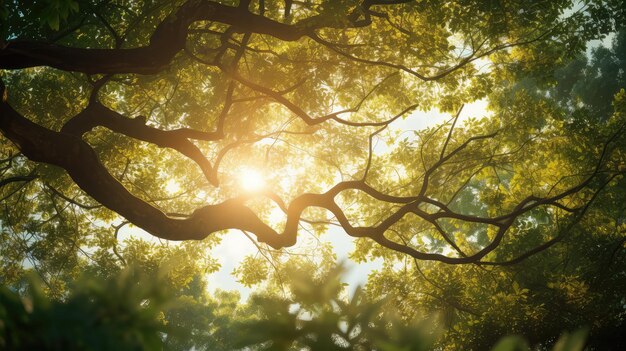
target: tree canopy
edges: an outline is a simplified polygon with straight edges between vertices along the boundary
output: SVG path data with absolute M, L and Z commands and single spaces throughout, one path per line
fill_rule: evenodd
M 626 4 L 619 0 L 552 1 L 326 0 L 282 1 L 176 0 L 108 1 L 74 0 L 0 1 L 0 169 L 1 283 L 22 292 L 26 271 L 37 271 L 51 297 L 68 299 L 68 288 L 82 270 L 104 279 L 133 264 L 153 273 L 167 265 L 167 283 L 191 309 L 166 313 L 165 320 L 192 328 L 181 314 L 207 328 L 204 274 L 219 267 L 211 252 L 224 232 L 236 230 L 253 239 L 261 255 L 247 258 L 235 272 L 246 285 L 261 284 L 272 297 L 260 297 L 289 317 L 291 301 L 274 299 L 295 269 L 332 277 L 334 255 L 328 246 L 295 258 L 284 249 L 295 245 L 305 232 L 321 235 L 335 226 L 357 241 L 351 260 L 365 262 L 380 258 L 384 266 L 372 275 L 358 298 L 330 303 L 306 313 L 327 317 L 362 298 L 366 306 L 390 306 L 399 313 L 379 320 L 382 329 L 390 320 L 407 322 L 438 313 L 444 332 L 438 348 L 488 349 L 506 334 L 523 334 L 532 345 L 552 345 L 563 330 L 590 326 L 590 342 L 599 348 L 624 342 L 613 337 L 624 324 L 624 246 L 626 235 L 626 81 Z M 159 239 L 183 243 L 159 245 L 135 238 L 117 243 L 120 229 L 131 224 Z M 446 122 L 419 127 L 430 110 L 450 115 Z M 354 344 L 384 349 L 372 334 Z M 308 298 L 296 283 L 295 304 Z M 221 318 L 235 310 L 235 298 L 225 293 L 223 299 L 233 303 Z M 484 112 L 468 108 L 478 100 L 489 106 Z M 603 44 L 587 51 L 590 41 L 606 39 Z M 199 331 L 192 340 L 209 345 Z M 182 349 L 201 346 L 171 344 Z M 263 307 L 250 315 L 264 316 Z

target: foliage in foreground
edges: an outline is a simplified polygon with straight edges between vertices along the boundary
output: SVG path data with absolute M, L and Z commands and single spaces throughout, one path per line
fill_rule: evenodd
M 197 207 L 240 194 L 235 178 L 244 163 L 268 170 L 268 180 L 287 201 L 305 192 L 322 193 L 338 178 L 360 181 L 366 163 L 364 182 L 400 197 L 418 193 L 430 166 L 472 137 L 498 132 L 493 138 L 473 143 L 433 172 L 426 194 L 465 216 L 501 216 L 529 195 L 544 197 L 574 185 L 607 156 L 584 189 L 551 208 L 537 208 L 517 218 L 496 249 L 477 265 L 454 266 L 411 260 L 366 239 L 360 239 L 351 257 L 360 261 L 384 260 L 384 268 L 371 276 L 363 292 L 346 299 L 329 269 L 300 284 L 314 269 L 285 274 L 293 264 L 261 244 L 263 258 L 250 259 L 236 269 L 244 283 L 253 285 L 281 277 L 288 293 L 276 288 L 258 294 L 242 306 L 236 294 L 224 292 L 209 297 L 202 274 L 217 269 L 210 252 L 218 236 L 185 246 L 152 245 L 137 239 L 117 243 L 118 230 L 128 223 L 81 191 L 61 169 L 27 159 L 8 139 L 1 139 L 0 283 L 12 287 L 3 291 L 2 339 L 6 348 L 26 349 L 106 347 L 114 339 L 116 348 L 184 350 L 283 349 L 309 348 L 488 350 L 504 335 L 523 334 L 534 348 L 553 346 L 561 331 L 589 325 L 588 348 L 598 350 L 619 349 L 625 323 L 626 141 L 622 132 L 626 116 L 626 37 L 623 30 L 615 36 L 613 48 L 599 48 L 589 57 L 580 55 L 585 41 L 624 27 L 609 8 L 626 9 L 622 1 L 588 1 L 590 12 L 576 12 L 555 26 L 572 1 L 501 2 L 497 7 L 466 6 L 467 1 L 421 2 L 380 9 L 371 29 L 321 28 L 317 34 L 347 44 L 363 37 L 363 43 L 343 48 L 350 54 L 419 67 L 454 67 L 463 40 L 476 57 L 500 47 L 487 57 L 494 65 L 485 71 L 468 63 L 433 83 L 422 82 L 387 66 L 358 64 L 318 41 L 287 42 L 254 33 L 251 37 L 203 22 L 193 27 L 186 49 L 159 75 L 90 76 L 42 67 L 0 72 L 9 92 L 3 98 L 31 121 L 55 131 L 89 104 L 89 92 L 114 113 L 114 119 L 134 124 L 130 131 L 191 127 L 210 132 L 220 125 L 214 117 L 225 111 L 227 138 L 218 143 L 200 143 L 201 150 L 212 161 L 224 152 L 221 188 L 209 186 L 201 173 L 178 154 L 136 140 L 119 129 L 95 128 L 85 138 L 114 176 L 130 191 L 166 213 L 192 214 Z M 157 19 L 166 16 L 179 1 L 132 1 L 143 6 L 127 9 L 113 1 L 96 8 L 81 0 L 79 13 L 68 2 L 42 21 L 55 31 L 43 30 L 29 2 L 7 1 L 0 15 L 6 39 L 47 40 L 63 33 L 62 45 L 117 49 L 118 33 L 124 32 L 126 49 L 147 41 Z M 384 123 L 405 106 L 451 112 L 464 103 L 488 98 L 493 117 L 402 133 L 364 128 L 359 132 L 330 122 L 309 127 L 271 99 L 247 81 L 261 81 L 312 113 L 331 113 L 336 106 L 354 106 L 362 96 L 370 97 L 350 121 Z M 416 249 L 457 259 L 481 251 L 494 240 L 493 226 L 443 218 L 436 228 L 418 218 L 408 217 L 387 230 L 386 237 Z M 347 213 L 352 222 L 372 227 L 384 219 L 380 215 L 393 209 L 355 191 L 338 197 L 342 204 L 359 203 Z M 36 287 L 24 301 L 19 281 L 31 266 L 43 279 L 45 298 Z M 113 278 L 126 262 L 140 263 L 150 278 L 136 286 L 130 276 Z M 300 21 L 319 11 L 322 17 L 339 10 L 311 4 L 291 13 L 292 21 Z M 368 163 L 368 138 L 394 146 Z M 327 213 L 310 211 L 311 231 L 326 232 Z M 156 268 L 175 257 L 183 257 L 160 281 Z M 496 349 L 525 349 L 520 338 L 503 339 Z M 279 19 L 283 1 L 266 1 L 269 18 Z M 270 214 L 269 202 L 247 204 L 264 220 Z M 435 314 L 419 338 L 411 321 Z M 85 268 L 103 280 L 71 283 Z M 530 43 L 504 49 L 540 29 L 548 30 Z M 571 349 L 581 338 L 578 332 L 556 349 Z M 225 66 L 234 66 L 243 76 L 235 83 Z M 201 58 L 222 61 L 218 68 L 205 65 Z M 406 37 L 395 23 L 404 23 L 412 33 Z M 290 167 L 307 161 L 312 169 Z M 257 142 L 257 131 L 271 144 Z
M 177 318 L 190 313 L 190 296 L 176 295 L 161 276 L 149 276 L 136 269 L 123 271 L 107 279 L 83 279 L 76 283 L 67 296 L 59 300 L 50 299 L 44 293 L 35 279 L 31 279 L 27 293 L 23 295 L 6 287 L 0 288 L 0 348 L 11 350 L 184 350 L 192 348 L 198 350 L 355 350 L 406 351 L 431 350 L 441 333 L 435 316 L 416 322 L 405 322 L 384 306 L 383 300 L 371 301 L 358 288 L 351 297 L 346 297 L 340 278 L 340 268 L 334 268 L 323 276 L 311 277 L 300 271 L 292 276 L 289 297 L 266 293 L 252 296 L 246 304 L 234 304 L 228 293 L 218 293 L 215 299 L 194 307 L 196 313 L 205 313 L 204 331 L 196 325 L 194 331 L 181 324 L 175 325 Z M 553 351 L 575 351 L 583 349 L 586 331 L 581 330 L 571 334 L 564 334 L 553 347 Z M 504 337 L 492 351 L 505 351 L 530 350 L 526 341 L 520 337 Z M 231 305 L 226 310 L 221 304 Z
M 136 350 L 140 349 L 153 350 L 161 348 L 162 342 L 159 332 L 163 331 L 163 325 L 159 317 L 160 311 L 167 299 L 164 290 L 148 280 L 142 280 L 141 284 L 137 284 L 131 271 L 125 271 L 114 279 L 102 280 L 84 280 L 77 284 L 70 294 L 63 300 L 52 300 L 45 295 L 38 282 L 32 280 L 28 287 L 28 298 L 23 298 L 17 293 L 5 287 L 0 290 L 0 347 L 9 350 Z

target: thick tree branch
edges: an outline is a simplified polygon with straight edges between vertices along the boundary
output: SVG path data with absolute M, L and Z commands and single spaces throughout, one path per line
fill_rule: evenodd
M 14 176 L 6 178 L 0 180 L 0 188 L 1 188 L 9 184 L 17 182 L 29 182 L 37 178 L 37 175 L 33 174 L 28 174 L 30 175 L 20 176 Z
M 285 41 L 295 41 L 311 33 L 315 28 L 338 27 L 344 24 L 320 15 L 308 18 L 292 25 L 281 23 L 250 12 L 245 3 L 238 7 L 227 6 L 215 1 L 203 0 L 188 0 L 174 13 L 165 18 L 157 27 L 151 37 L 148 45 L 143 47 L 119 49 L 94 49 L 69 47 L 52 43 L 21 40 L 10 41 L 0 51 L 0 69 L 19 69 L 28 67 L 47 66 L 69 71 L 81 72 L 90 74 L 123 73 L 153 74 L 167 67 L 177 53 L 184 49 L 189 26 L 196 21 L 212 21 L 233 26 L 235 31 L 270 35 Z M 114 30 L 107 25 L 109 31 Z
M 402 65 L 370 58 L 359 58 L 349 51 L 353 44 L 336 44 L 321 38 L 315 30 L 322 28 L 354 28 L 371 24 L 372 6 L 401 4 L 409 1 L 365 0 L 344 16 L 313 16 L 290 25 L 263 17 L 264 3 L 259 2 L 260 16 L 249 11 L 251 1 L 242 1 L 234 7 L 207 0 L 188 0 L 157 26 L 146 46 L 121 49 L 125 35 L 120 35 L 103 17 L 99 17 L 106 28 L 116 40 L 116 49 L 97 49 L 75 48 L 48 43 L 15 40 L 0 49 L 0 68 L 11 69 L 40 66 L 49 66 L 64 70 L 106 75 L 95 82 L 88 107 L 73 118 L 58 132 L 32 122 L 13 109 L 4 97 L 0 103 L 0 131 L 31 160 L 55 165 L 64 169 L 79 187 L 101 204 L 125 217 L 129 221 L 158 237 L 171 240 L 201 239 L 218 231 L 236 229 L 252 233 L 261 241 L 278 248 L 294 245 L 306 208 L 315 207 L 328 210 L 349 236 L 371 238 L 382 246 L 422 260 L 434 260 L 452 264 L 467 263 L 491 264 L 481 260 L 498 247 L 511 227 L 519 217 L 540 206 L 553 206 L 571 212 L 577 212 L 559 202 L 589 187 L 597 177 L 605 161 L 609 141 L 602 152 L 595 170 L 578 184 L 555 194 L 550 189 L 544 197 L 528 196 L 503 215 L 489 217 L 459 213 L 430 194 L 431 177 L 440 173 L 442 168 L 453 163 L 452 159 L 473 142 L 496 137 L 497 133 L 471 137 L 452 150 L 447 151 L 461 109 L 456 116 L 438 157 L 426 168 L 414 196 L 393 196 L 365 183 L 372 164 L 373 138 L 391 123 L 418 106 L 412 105 L 391 118 L 380 122 L 355 122 L 341 118 L 342 114 L 356 112 L 383 81 L 370 90 L 354 107 L 315 118 L 286 96 L 289 89 L 281 92 L 238 73 L 238 63 L 245 55 L 250 37 L 255 33 L 269 35 L 283 41 L 294 41 L 307 37 L 355 63 L 387 67 L 407 72 L 422 80 L 436 80 L 448 75 L 479 58 L 512 46 L 529 44 L 544 37 L 548 32 L 529 40 L 483 48 L 488 39 L 474 47 L 471 56 L 457 57 L 458 62 L 429 76 Z M 223 139 L 225 122 L 233 104 L 246 99 L 234 100 L 235 84 L 240 84 L 279 103 L 310 126 L 332 120 L 345 126 L 358 127 L 378 127 L 369 137 L 369 152 L 362 179 L 340 182 L 324 193 L 299 195 L 287 205 L 275 194 L 268 192 L 264 194 L 288 214 L 284 231 L 280 234 L 263 222 L 246 204 L 247 197 L 240 197 L 199 208 L 191 214 L 168 215 L 130 192 L 105 168 L 91 146 L 82 139 L 83 134 L 99 126 L 132 138 L 175 150 L 194 161 L 212 184 L 218 185 L 217 167 L 226 153 L 237 146 L 267 137 L 272 134 L 247 136 L 223 147 L 213 166 L 191 139 L 214 141 Z M 230 79 L 223 108 L 218 118 L 216 132 L 204 132 L 185 128 L 165 131 L 146 125 L 145 118 L 129 119 L 98 103 L 98 91 L 114 73 L 153 74 L 166 68 L 181 50 L 187 50 L 198 62 L 219 67 Z M 406 242 L 398 243 L 386 237 L 405 216 L 416 216 L 430 224 L 457 253 L 458 257 L 420 251 Z M 393 209 L 382 215 L 380 221 L 370 226 L 354 226 L 337 201 L 336 196 L 353 191 L 363 192 L 374 199 L 389 204 Z M 472 252 L 463 251 L 441 226 L 439 219 L 457 220 L 489 226 L 496 231 L 487 245 Z M 222 44 L 218 49 L 218 58 L 210 61 L 199 58 L 185 48 L 190 25 L 198 21 L 213 21 L 229 26 L 224 32 L 209 30 L 202 32 L 220 36 Z M 552 245 L 550 241 L 512 260 L 517 262 Z M 230 48 L 236 53 L 227 65 L 220 61 L 228 56 Z M 81 205 L 52 188 L 56 195 L 71 203 Z M 240 43 L 232 40 L 233 33 L 245 33 Z M 0 187 L 11 182 L 25 180 L 14 177 L 0 182 Z M 290 17 L 290 5 L 285 5 L 285 17 Z M 5 90 L 0 80 L 0 96 L 4 96 Z M 286 133 L 282 129 L 274 134 Z
M 216 205 L 209 205 L 198 209 L 190 216 L 184 219 L 172 218 L 127 191 L 106 169 L 99 161 L 94 151 L 76 134 L 51 131 L 33 123 L 20 115 L 4 101 L 0 106 L 0 128 L 5 136 L 18 146 L 24 155 L 34 161 L 49 163 L 64 168 L 76 183 L 80 187 L 99 202 L 155 236 L 171 240 L 201 239 L 217 231 L 228 229 L 239 229 L 254 233 L 260 242 L 265 242 L 277 249 L 295 244 L 303 210 L 309 207 L 324 208 L 332 213 L 350 236 L 370 238 L 385 247 L 424 260 L 434 260 L 454 264 L 477 262 L 497 248 L 509 228 L 519 216 L 540 205 L 549 205 L 581 190 L 589 184 L 593 175 L 578 185 L 553 196 L 545 198 L 529 197 L 516 206 L 509 214 L 493 218 L 464 215 L 452 211 L 443 204 L 429 198 L 422 192 L 416 197 L 397 197 L 384 194 L 367 185 L 364 181 L 340 182 L 323 194 L 303 194 L 293 200 L 287 207 L 287 221 L 283 233 L 278 233 L 264 223 L 244 204 L 245 198 L 235 198 Z M 421 252 L 409 246 L 397 243 L 385 237 L 385 232 L 410 212 L 436 226 L 436 221 L 441 218 L 449 218 L 497 226 L 497 232 L 490 243 L 473 254 L 464 253 L 459 257 L 449 257 L 445 255 Z M 377 225 L 367 227 L 353 226 L 336 203 L 334 198 L 345 190 L 361 190 L 378 200 L 404 204 Z M 439 160 L 433 167 L 438 167 L 476 138 L 467 141 Z M 430 203 L 440 208 L 440 212 L 428 213 L 419 208 L 422 203 Z
M 0 105 L 0 129 L 4 135 L 16 145 L 26 157 L 36 162 L 42 162 L 58 166 L 66 170 L 77 185 L 98 202 L 123 216 L 131 222 L 158 237 L 171 240 L 184 240 L 201 239 L 212 233 L 227 229 L 239 229 L 254 232 L 261 241 L 268 241 L 276 247 L 284 246 L 281 238 L 238 199 L 232 199 L 216 205 L 209 205 L 195 211 L 190 217 L 183 219 L 173 219 L 156 208 L 133 195 L 108 173 L 91 147 L 78 136 L 68 133 L 56 132 L 42 127 L 24 118 L 4 101 Z M 0 93 L 4 93 L 4 87 L 0 82 Z
M 211 133 L 185 129 L 181 129 L 169 131 L 165 131 L 145 125 L 145 120 L 141 118 L 129 119 L 108 108 L 97 102 L 91 102 L 89 106 L 63 126 L 61 132 L 80 137 L 98 125 L 133 138 L 154 144 L 160 147 L 170 148 L 179 152 L 194 161 L 201 169 L 209 182 L 217 186 L 219 182 L 209 161 L 195 144 L 188 140 L 191 138 L 205 140 L 218 140 L 222 135 L 221 131 Z

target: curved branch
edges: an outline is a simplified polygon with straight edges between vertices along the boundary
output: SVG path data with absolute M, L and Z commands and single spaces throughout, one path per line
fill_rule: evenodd
M 391 118 L 387 120 L 379 122 L 353 122 L 339 117 L 339 115 L 358 111 L 364 102 L 373 92 L 377 87 L 394 74 L 388 76 L 376 85 L 352 108 L 339 111 L 317 117 L 312 117 L 300 107 L 283 96 L 283 94 L 244 78 L 235 72 L 230 71 L 223 69 L 224 71 L 232 76 L 232 78 L 251 89 L 266 95 L 270 97 L 285 107 L 305 122 L 309 126 L 317 125 L 325 122 L 331 120 L 344 125 L 355 127 L 377 127 L 386 126 L 398 119 L 407 113 L 417 108 L 420 104 L 413 104 Z
M 108 108 L 97 102 L 91 102 L 88 107 L 65 124 L 60 132 L 80 137 L 85 133 L 97 126 L 105 127 L 115 132 L 162 147 L 174 149 L 192 160 L 199 166 L 210 183 L 216 186 L 220 183 L 211 164 L 197 146 L 191 142 L 189 138 L 205 140 L 217 140 L 221 138 L 222 134 L 219 130 L 213 133 L 199 131 L 188 129 L 181 129 L 169 131 L 165 131 L 145 125 L 145 120 L 141 118 L 129 119 Z
M 32 173 L 31 174 L 24 176 L 14 176 L 6 178 L 0 180 L 0 188 L 1 188 L 9 184 L 16 182 L 29 182 L 39 177 L 36 174 Z
M 584 215 L 588 210 L 599 194 L 618 174 L 615 174 L 607 179 L 594 193 L 591 198 L 582 208 L 578 209 L 574 219 L 563 229 L 556 236 L 540 245 L 533 248 L 512 259 L 501 261 L 480 261 L 475 263 L 481 265 L 504 266 L 514 265 L 521 262 L 537 254 L 546 250 L 552 246 L 562 241 L 571 231 L 574 226 L 575 225 L 580 222 Z M 554 206 L 560 207 L 555 202 Z
M 81 203 L 78 201 L 65 195 L 61 192 L 52 186 L 48 184 L 45 184 L 46 188 L 48 188 L 52 193 L 52 194 L 61 198 L 67 202 L 71 204 L 75 205 L 83 209 L 89 210 L 99 208 L 103 206 L 101 205 L 88 205 Z
M 212 233 L 227 229 L 238 229 L 252 231 L 258 236 L 260 241 L 266 241 L 275 247 L 283 247 L 283 240 L 272 229 L 261 221 L 250 209 L 243 205 L 239 199 L 232 199 L 216 205 L 209 205 L 197 210 L 190 216 L 184 219 L 171 218 L 161 211 L 130 193 L 111 175 L 100 161 L 92 148 L 78 136 L 66 133 L 56 132 L 42 127 L 23 117 L 4 101 L 0 105 L 0 130 L 9 139 L 31 160 L 55 165 L 64 168 L 77 185 L 102 205 L 120 214 L 137 226 L 158 237 L 170 240 L 184 240 L 201 239 Z M 0 92 L 4 92 L 4 87 L 0 82 Z
M 240 7 L 227 6 L 215 1 L 205 0 L 188 0 L 175 12 L 166 17 L 156 28 L 151 37 L 148 45 L 136 48 L 114 49 L 97 49 L 69 47 L 52 43 L 21 40 L 10 41 L 0 49 L 0 69 L 17 69 L 40 66 L 48 66 L 67 71 L 83 72 L 89 74 L 126 73 L 153 74 L 167 67 L 177 53 L 184 49 L 189 26 L 196 21 L 213 21 L 235 27 L 237 32 L 264 34 L 272 36 L 284 41 L 295 41 L 311 33 L 315 28 L 345 26 L 344 22 L 318 15 L 310 17 L 292 25 L 279 22 L 250 12 L 246 6 Z
M 100 203 L 123 216 L 131 222 L 158 237 L 171 240 L 201 239 L 217 231 L 228 229 L 239 229 L 254 233 L 260 242 L 265 242 L 277 249 L 295 244 L 302 213 L 307 207 L 320 207 L 332 212 L 349 235 L 356 237 L 368 237 L 383 246 L 421 260 L 433 260 L 454 264 L 477 262 L 498 247 L 508 229 L 518 216 L 541 204 L 545 205 L 559 200 L 584 188 L 589 180 L 552 197 L 522 201 L 510 214 L 494 218 L 486 218 L 463 215 L 450 211 L 446 206 L 423 196 L 404 198 L 385 195 L 368 186 L 362 181 L 340 182 L 324 194 L 302 194 L 287 206 L 287 220 L 283 233 L 278 233 L 262 221 L 245 204 L 243 198 L 236 198 L 214 205 L 209 205 L 198 209 L 189 217 L 182 219 L 172 218 L 129 192 L 112 176 L 100 162 L 92 148 L 77 135 L 51 131 L 33 123 L 20 115 L 4 101 L 0 106 L 0 128 L 5 136 L 18 146 L 24 155 L 34 161 L 50 163 L 64 168 L 78 185 Z M 494 225 L 498 230 L 491 242 L 477 252 L 461 257 L 450 257 L 439 254 L 421 252 L 411 247 L 390 240 L 383 235 L 387 230 L 410 212 L 432 223 L 439 218 L 454 218 Z M 405 204 L 379 224 L 371 227 L 353 227 L 333 199 L 343 190 L 362 190 L 376 198 Z M 441 212 L 430 214 L 420 210 L 419 205 L 425 202 L 440 205 Z M 454 151 L 443 158 L 448 159 Z

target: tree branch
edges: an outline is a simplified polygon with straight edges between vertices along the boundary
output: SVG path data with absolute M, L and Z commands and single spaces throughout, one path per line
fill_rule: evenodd
M 170 148 L 179 152 L 194 161 L 201 169 L 208 181 L 217 187 L 219 181 L 209 161 L 195 144 L 188 140 L 192 138 L 210 141 L 219 139 L 223 136 L 219 130 L 213 133 L 204 132 L 188 129 L 180 129 L 169 131 L 165 131 L 145 125 L 145 120 L 141 118 L 129 119 L 108 108 L 97 102 L 92 102 L 88 107 L 63 126 L 60 132 L 80 137 L 90 130 L 97 126 L 103 126 L 115 132 L 162 147 Z

